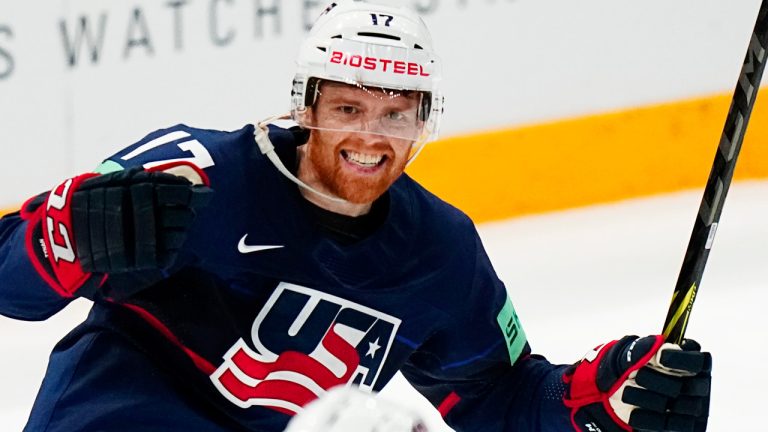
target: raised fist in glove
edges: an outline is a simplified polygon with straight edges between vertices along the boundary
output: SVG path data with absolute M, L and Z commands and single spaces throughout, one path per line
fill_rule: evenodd
M 576 430 L 585 432 L 650 431 L 698 432 L 706 430 L 710 393 L 711 355 L 701 351 L 697 342 L 686 339 L 681 346 L 664 342 L 663 336 L 651 336 L 640 338 L 636 336 L 627 336 L 619 340 L 600 346 L 566 371 L 564 379 L 569 386 L 563 402 L 571 409 L 571 419 Z
M 65 181 L 50 192 L 31 199 L 23 206 L 22 217 L 28 221 L 28 252 L 38 272 L 61 295 L 70 297 L 87 282 L 93 283 L 92 274 L 107 274 L 166 268 L 173 263 L 185 239 L 197 211 L 209 202 L 212 191 L 207 185 L 206 174 L 192 165 L 163 166 L 150 170 L 134 168 L 103 175 L 85 174 Z

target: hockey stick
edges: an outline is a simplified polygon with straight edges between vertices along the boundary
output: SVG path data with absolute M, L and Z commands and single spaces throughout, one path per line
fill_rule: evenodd
M 706 186 L 680 273 L 665 322 L 663 332 L 669 342 L 680 344 L 683 340 L 692 308 L 717 228 L 726 196 L 732 179 L 737 160 L 765 67 L 766 51 L 768 44 L 768 0 L 762 0 L 757 20 L 733 97 L 719 145 Z

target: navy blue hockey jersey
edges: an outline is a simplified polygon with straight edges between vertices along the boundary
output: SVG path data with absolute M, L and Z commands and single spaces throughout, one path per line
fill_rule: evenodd
M 350 244 L 338 241 L 318 227 L 296 185 L 280 174 L 255 146 L 253 125 L 231 133 L 196 129 L 181 125 L 155 132 L 105 161 L 100 171 L 111 171 L 133 166 L 151 167 L 182 159 L 196 164 L 208 174 L 214 194 L 212 204 L 200 212 L 176 264 L 170 270 L 108 275 L 88 317 L 56 346 L 27 426 L 27 431 L 218 430 L 280 431 L 301 407 L 333 386 L 352 383 L 367 391 L 379 391 L 398 370 L 441 411 L 449 425 L 460 431 L 572 431 L 567 410 L 562 403 L 562 368 L 532 354 L 505 288 L 495 274 L 470 219 L 428 192 L 405 174 L 387 192 L 388 208 L 384 222 L 371 235 Z M 42 320 L 56 313 L 70 301 L 48 287 L 29 261 L 24 246 L 25 222 L 16 214 L 0 219 L 0 313 L 17 319 Z M 282 155 L 296 151 L 292 132 L 271 126 L 270 137 Z

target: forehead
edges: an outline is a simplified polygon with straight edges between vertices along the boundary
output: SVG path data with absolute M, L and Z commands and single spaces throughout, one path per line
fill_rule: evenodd
M 369 101 L 379 103 L 385 103 L 390 102 L 396 104 L 416 104 L 421 98 L 421 93 L 416 91 L 403 91 L 387 89 L 379 87 L 368 87 L 329 81 L 325 81 L 320 84 L 319 91 L 320 99 L 331 100 L 352 100 L 360 102 Z

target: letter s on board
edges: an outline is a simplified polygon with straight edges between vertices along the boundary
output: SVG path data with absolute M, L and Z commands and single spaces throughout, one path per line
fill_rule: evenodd
M 11 53 L 0 44 L 0 81 L 10 77 L 14 71 L 15 65 L 14 59 Z M 0 25 L 0 37 L 4 37 L 10 39 L 13 35 L 12 29 L 5 25 Z M 0 42 L 2 42 L 1 38 Z

